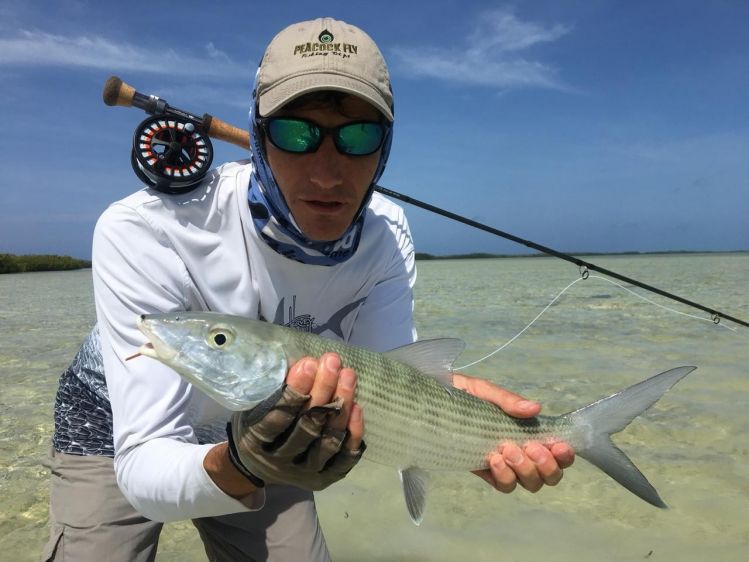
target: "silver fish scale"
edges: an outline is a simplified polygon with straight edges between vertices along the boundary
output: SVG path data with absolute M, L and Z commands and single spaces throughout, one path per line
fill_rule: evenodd
M 338 353 L 344 366 L 354 369 L 357 374 L 357 390 L 356 401 L 363 407 L 367 448 L 364 458 L 382 464 L 399 467 L 417 466 L 426 470 L 477 470 L 487 467 L 486 456 L 504 441 L 511 441 L 521 444 L 528 440 L 547 442 L 563 440 L 573 445 L 580 440 L 569 421 L 560 417 L 539 416 L 530 420 L 519 420 L 506 415 L 497 407 L 460 390 L 446 388 L 437 381 L 402 363 L 391 360 L 384 355 L 298 332 L 295 343 L 305 355 L 318 356 L 330 351 Z

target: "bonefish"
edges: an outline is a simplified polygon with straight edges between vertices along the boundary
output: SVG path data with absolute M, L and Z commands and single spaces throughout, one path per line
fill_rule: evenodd
M 610 438 L 656 402 L 671 387 L 696 368 L 687 366 L 671 369 L 568 414 L 521 419 L 510 417 L 499 408 L 451 386 L 451 366 L 465 346 L 461 340 L 448 338 L 420 341 L 382 354 L 266 322 L 208 312 L 141 315 L 137 325 L 150 341 L 138 351 L 171 367 L 185 379 L 233 412 L 250 409 L 274 393 L 283 383 L 289 366 L 306 355 L 318 357 L 327 352 L 339 353 L 343 366 L 353 368 L 358 376 L 356 400 L 364 410 L 365 420 L 366 459 L 398 468 L 409 514 L 416 525 L 420 523 L 424 513 L 428 471 L 467 471 L 488 468 L 487 456 L 505 441 L 521 444 L 534 439 L 546 444 L 561 441 L 569 443 L 579 455 L 654 507 L 666 507 L 654 487 Z

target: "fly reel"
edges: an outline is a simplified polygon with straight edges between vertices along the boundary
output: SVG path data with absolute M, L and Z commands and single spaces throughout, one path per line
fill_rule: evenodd
M 170 114 L 150 115 L 135 130 L 131 155 L 131 164 L 136 175 L 149 187 L 168 194 L 180 194 L 189 192 L 199 184 L 209 170 L 213 159 L 213 148 L 209 137 L 203 134 L 194 120 L 185 116 Z

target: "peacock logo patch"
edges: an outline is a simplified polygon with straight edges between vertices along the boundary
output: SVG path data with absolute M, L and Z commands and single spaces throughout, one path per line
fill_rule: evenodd
M 353 55 L 357 55 L 358 51 L 358 45 L 348 43 L 334 42 L 334 36 L 326 29 L 319 34 L 317 42 L 309 42 L 296 45 L 293 52 L 294 55 L 299 55 L 303 58 L 321 55 L 326 56 L 330 55 L 337 56 L 344 58 L 349 58 Z

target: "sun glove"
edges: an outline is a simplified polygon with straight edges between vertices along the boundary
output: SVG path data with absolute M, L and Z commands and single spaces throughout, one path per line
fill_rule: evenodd
M 231 462 L 258 488 L 267 483 L 282 483 L 317 492 L 344 477 L 356 464 L 365 450 L 365 444 L 352 451 L 345 447 L 348 431 L 328 428 L 327 423 L 339 414 L 344 403 L 340 397 L 325 405 L 304 409 L 310 397 L 284 385 L 281 390 L 253 409 L 235 413 L 227 427 Z

